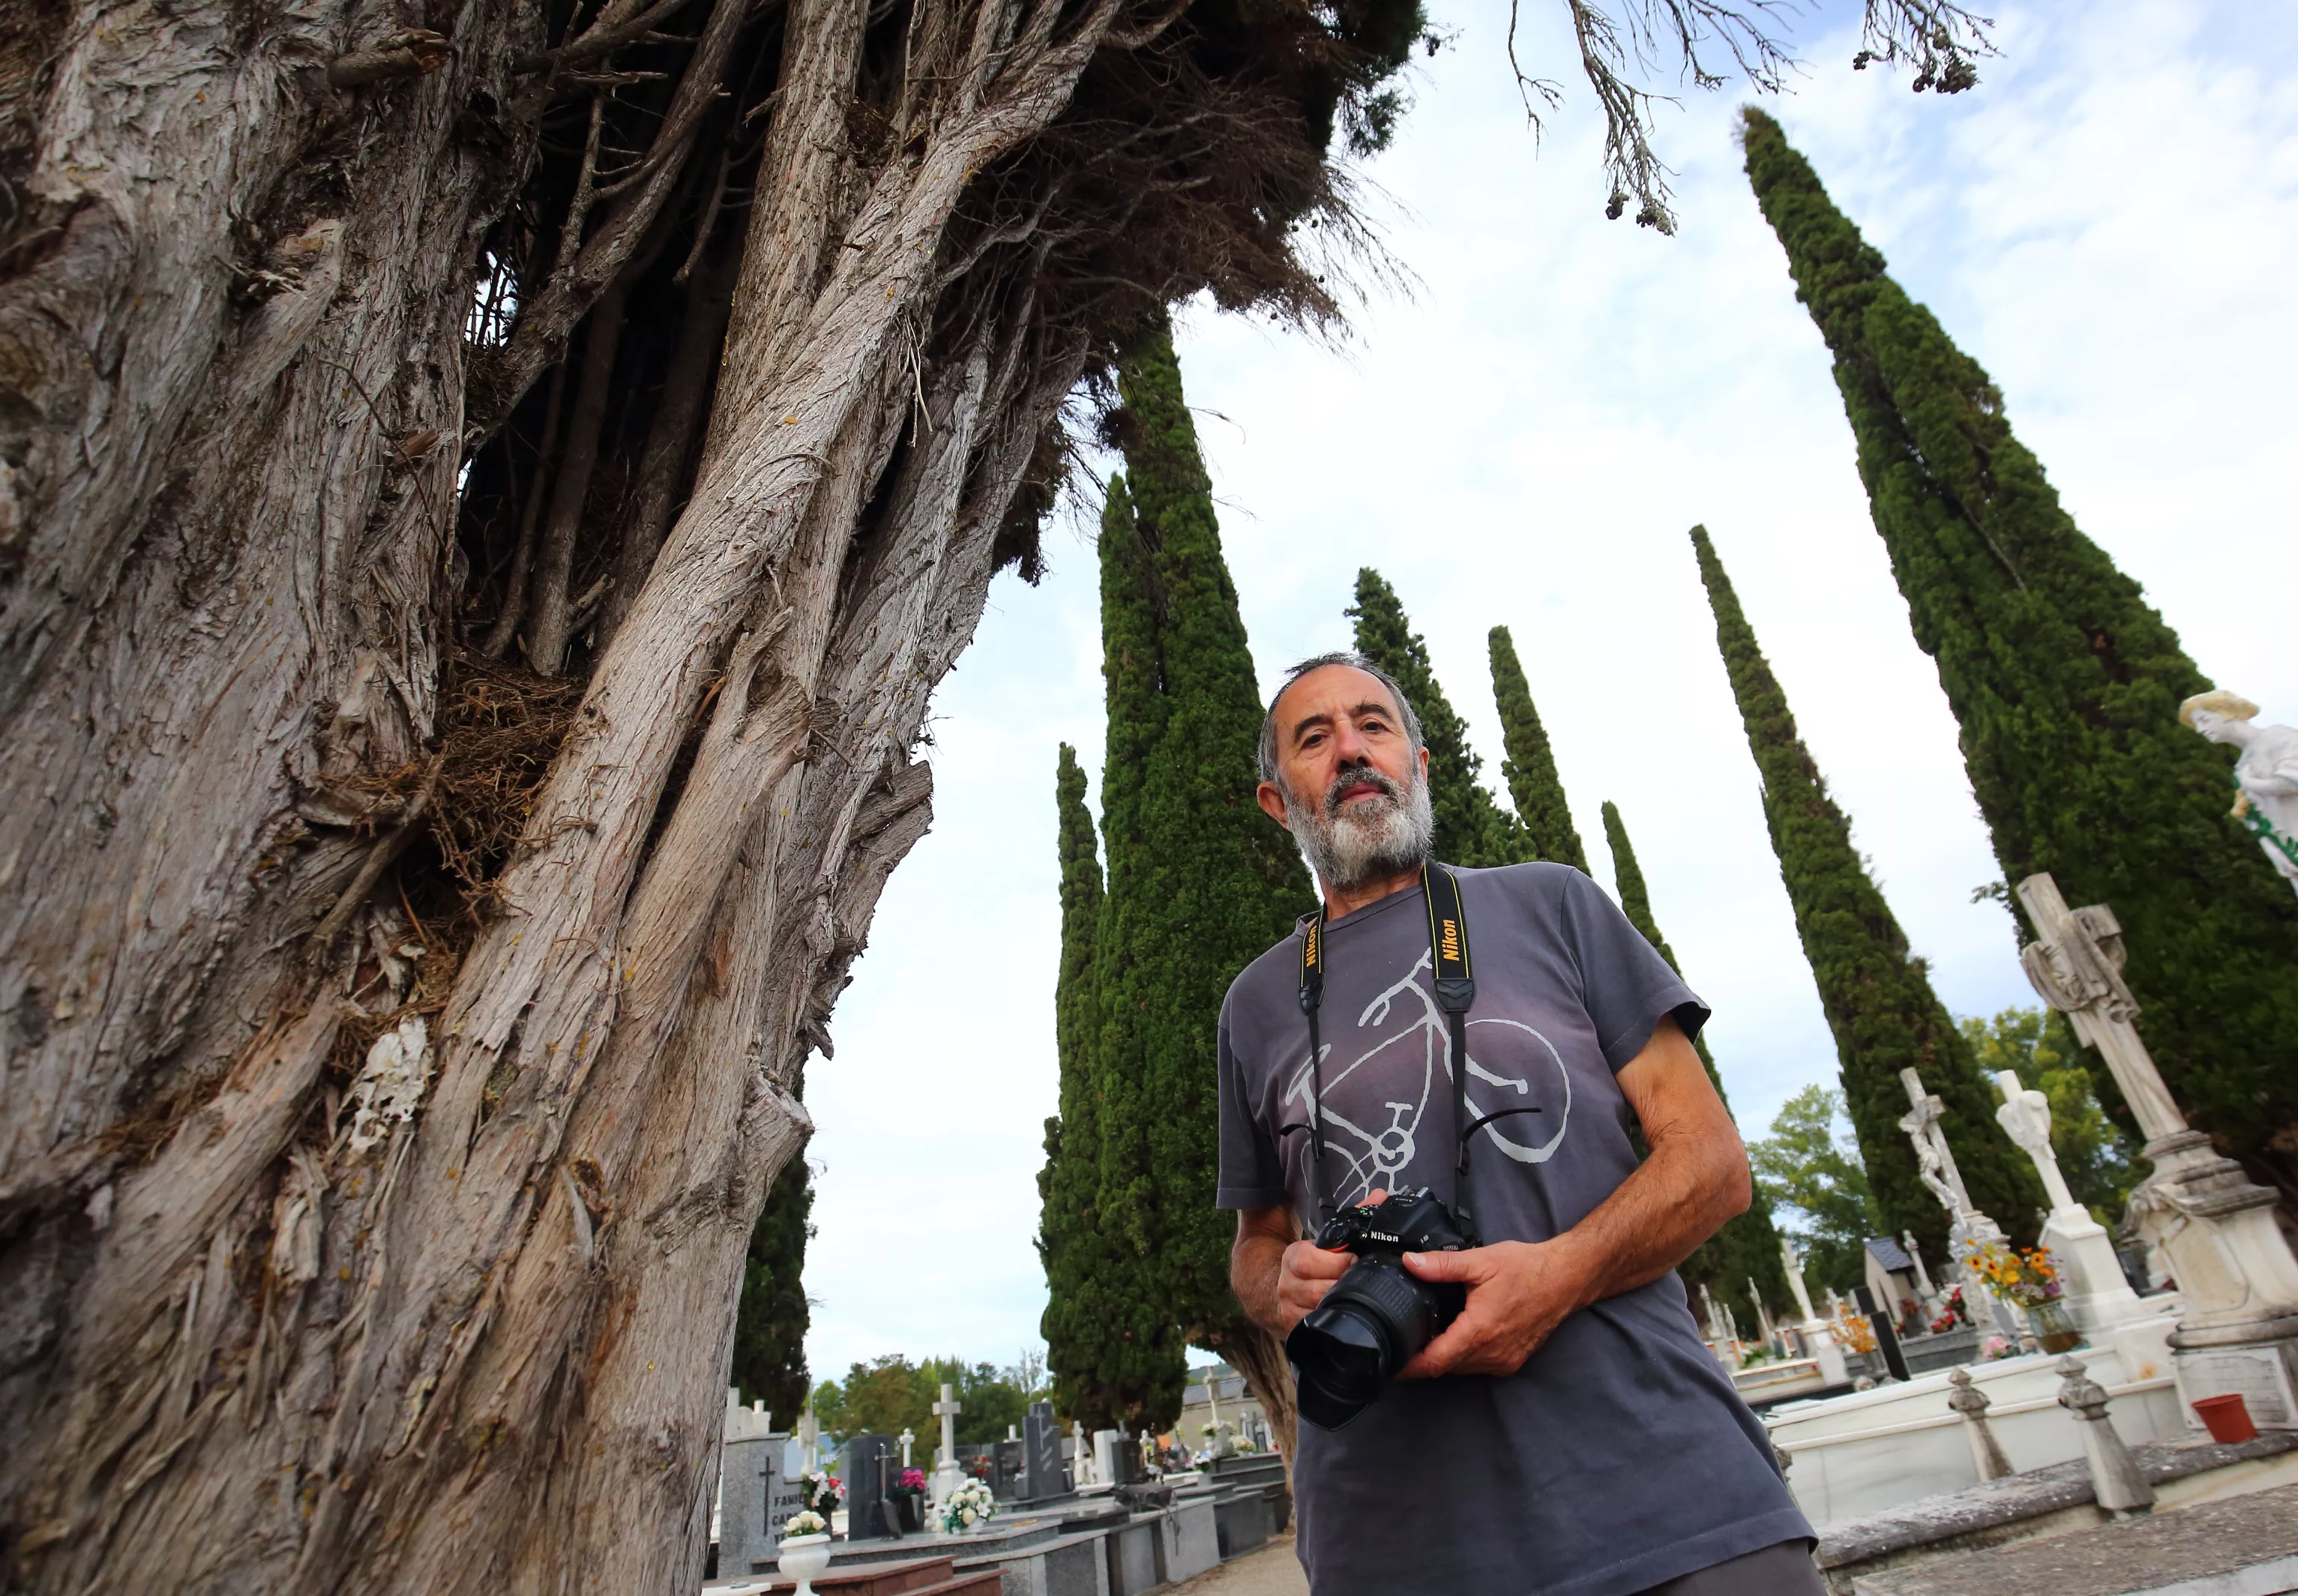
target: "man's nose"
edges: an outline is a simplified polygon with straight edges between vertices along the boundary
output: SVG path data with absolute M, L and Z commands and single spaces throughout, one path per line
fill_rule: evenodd
M 1369 764 L 1368 746 L 1352 721 L 1343 720 L 1336 724 L 1335 733 L 1335 753 L 1336 766 Z

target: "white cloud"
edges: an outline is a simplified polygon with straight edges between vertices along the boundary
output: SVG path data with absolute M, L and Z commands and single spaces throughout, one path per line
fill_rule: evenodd
M 1395 583 L 1497 781 L 1500 750 L 1484 653 L 1492 624 L 1511 626 L 1601 876 L 1600 800 L 1622 804 L 1667 935 L 1717 1015 L 1710 1036 L 1743 1124 L 1758 1130 L 1792 1090 L 1834 1076 L 1834 1054 L 1793 930 L 1684 529 L 1709 526 L 1803 727 L 1907 932 L 1959 1013 L 2028 1002 L 2004 912 L 1967 897 L 1997 872 L 1961 769 L 1954 727 L 1871 526 L 1826 356 L 1738 169 L 1732 96 L 1698 96 L 1664 123 L 1683 231 L 1673 241 L 1602 219 L 1596 129 L 1578 87 L 1535 155 L 1500 50 L 1502 15 L 1444 15 L 1462 37 L 1431 64 L 1397 145 L 1370 175 L 1398 197 L 1384 231 L 1423 288 L 1368 307 L 1344 354 L 1198 307 L 1184 319 L 1185 376 L 1211 460 L 1229 557 L 1262 674 L 1347 637 L 1341 612 L 1360 563 Z M 1881 72 L 1853 73 L 1842 4 L 1803 33 L 1810 75 L 1775 113 L 1900 279 L 1989 370 L 2083 528 L 2146 587 L 2206 670 L 2298 723 L 2298 668 L 2286 644 L 2298 552 L 2283 474 L 2298 310 L 2281 282 L 2298 246 L 2298 87 L 2259 64 L 2286 58 L 2298 29 L 2281 8 L 2110 3 L 2003 8 L 2001 58 L 1973 93 L 1942 102 Z M 1052 992 L 1057 942 L 1052 784 L 1056 742 L 1066 738 L 1097 773 L 1101 744 L 1095 573 L 1089 546 L 1060 530 L 1042 589 L 1002 578 L 978 641 L 937 701 L 937 826 L 896 876 L 834 1026 L 839 1055 L 811 1069 L 820 1230 L 808 1262 L 817 1378 L 879 1352 L 951 1352 L 1005 1361 L 1035 1334 L 1044 1285 L 1032 1249 L 1043 1119 L 1054 1108 Z M 1533 6 L 1527 60 L 1569 61 L 1547 7 Z

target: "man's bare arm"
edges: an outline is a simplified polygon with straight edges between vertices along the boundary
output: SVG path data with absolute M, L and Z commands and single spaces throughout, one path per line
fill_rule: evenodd
M 1458 1374 L 1512 1375 L 1566 1316 L 1581 1308 L 1648 1283 L 1674 1267 L 1751 1201 L 1751 1184 L 1744 1145 L 1691 1045 L 1672 1017 L 1662 1017 L 1643 1050 L 1616 1074 L 1621 1088 L 1641 1121 L 1650 1155 L 1608 1199 L 1571 1229 L 1545 1243 L 1505 1242 L 1462 1253 L 1408 1255 L 1406 1266 L 1423 1279 L 1462 1281 L 1468 1286 L 1467 1303 L 1459 1319 L 1402 1371 L 1402 1377 Z
M 1291 1209 L 1282 1206 L 1240 1211 L 1232 1253 L 1231 1278 L 1233 1290 L 1250 1318 L 1280 1338 L 1285 1337 L 1354 1260 L 1350 1253 L 1324 1252 L 1301 1238 Z

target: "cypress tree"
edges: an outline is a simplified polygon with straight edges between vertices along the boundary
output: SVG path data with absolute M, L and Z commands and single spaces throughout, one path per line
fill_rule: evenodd
M 1104 907 L 1104 888 L 1083 773 L 1070 745 L 1061 745 L 1057 779 L 1062 920 L 1061 957 L 1056 988 L 1056 1034 L 1060 1079 L 1059 1113 L 1045 1121 L 1046 1161 L 1038 1177 L 1042 1216 L 1037 1247 L 1048 1282 L 1048 1304 L 1040 1321 L 1059 1411 L 1095 1429 L 1115 1426 L 1140 1406 L 1139 1393 L 1167 1377 L 1173 1350 L 1163 1339 L 1152 1340 L 1145 1374 L 1132 1340 L 1127 1303 L 1148 1294 L 1137 1260 L 1117 1247 L 1100 1224 L 1099 1083 L 1094 1066 L 1101 1028 L 1094 952 Z
M 793 1418 L 805 1408 L 811 1385 L 804 1350 L 810 1316 L 802 1280 L 806 1247 L 812 1235 L 810 1174 L 802 1149 L 780 1171 L 748 1243 L 738 1308 L 729 1379 L 746 1401 L 763 1401 L 768 1411 Z
M 1507 627 L 1493 626 L 1488 640 L 1494 694 L 1506 753 L 1501 770 L 1533 857 L 1567 864 L 1585 873 L 1589 870 L 1585 851 L 1573 822 L 1548 740 Z
M 1108 740 L 1103 785 L 1107 891 L 1095 955 L 1101 1019 L 1100 1225 L 1138 1259 L 1170 1358 L 1138 1392 L 1138 1418 L 1161 1427 L 1178 1413 L 1185 1339 L 1229 1355 L 1268 1403 L 1290 1397 L 1279 1344 L 1244 1318 L 1228 1285 L 1234 1221 L 1213 1205 L 1217 1178 L 1217 1022 L 1228 985 L 1244 965 L 1285 935 L 1314 898 L 1291 837 L 1253 799 L 1261 706 L 1254 671 L 1170 334 L 1161 317 L 1121 356 L 1112 433 L 1125 452 L 1125 480 L 1112 484 L 1101 540 Z
M 1749 109 L 1744 125 L 1745 165 L 1763 211 L 1784 246 L 1798 290 L 1829 345 L 1870 501 L 1921 648 L 1932 656 L 1960 730 L 1967 772 L 2008 883 L 2048 870 L 2071 904 L 2106 903 L 2120 921 L 2129 956 L 2124 975 L 2143 1007 L 2138 1024 L 2167 1081 L 2193 1121 L 2289 1191 L 2297 1190 L 2298 1087 L 2289 1039 L 2298 1033 L 2298 901 L 2228 816 L 2230 749 L 2214 747 L 2178 723 L 2177 705 L 2211 685 L 2137 585 L 2074 525 L 2035 457 L 2013 434 L 1998 390 L 1922 306 L 1908 299 L 1770 117 Z M 2127 1115 L 2107 1071 L 2094 1072 L 2113 1109 Z
M 1743 1330 L 1752 1330 L 1757 1322 L 1748 1292 L 1751 1278 L 1767 1302 L 1786 1304 L 1790 1294 L 1781 1253 L 1779 1235 L 1759 1189 L 1748 1210 L 1731 1220 L 1681 1267 L 1684 1279 L 1695 1288 L 1704 1282 L 1719 1301 L 1730 1303 Z M 1647 887 L 1616 806 L 1608 800 L 1602 805 L 1602 815 L 1614 866 L 1618 899 L 1627 918 L 1680 976 L 1682 967 L 1656 924 Z M 1717 1094 L 1730 1112 L 1729 1098 L 1704 1037 L 1694 1039 L 1693 1046 Z
M 2000 1133 L 1993 1116 L 1994 1096 L 1972 1059 L 1968 1043 L 1932 990 L 1923 961 L 1912 955 L 1907 940 L 1851 842 L 1849 826 L 1798 734 L 1783 692 L 1762 653 L 1703 526 L 1690 533 L 1715 618 L 1717 638 L 1761 778 L 1766 822 L 1803 945 L 1837 1046 L 1847 1105 L 1878 1206 L 1893 1234 L 1908 1229 L 1927 1245 L 1945 1248 L 1949 1217 L 1921 1182 L 1912 1147 L 1897 1122 L 1909 1109 L 1899 1071 L 1915 1067 L 1928 1091 L 1944 1100 L 1947 1135 L 1973 1202 L 2014 1236 L 2030 1238 L 2042 1194 L 2031 1165 Z
M 1482 759 L 1468 748 L 1466 722 L 1454 711 L 1435 680 L 1424 638 L 1412 631 L 1395 591 L 1376 571 L 1368 566 L 1360 570 L 1353 606 L 1343 612 L 1354 619 L 1356 649 L 1394 678 L 1405 690 L 1420 722 L 1430 757 L 1428 778 L 1434 818 L 1434 852 L 1440 860 L 1466 866 L 1484 867 L 1523 862 L 1538 856 L 1524 827 L 1478 781 Z

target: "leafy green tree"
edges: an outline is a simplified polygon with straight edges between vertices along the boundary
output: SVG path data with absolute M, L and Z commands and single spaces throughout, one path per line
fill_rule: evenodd
M 2143 1007 L 2137 1022 L 2166 1080 L 2192 1121 L 2289 1193 L 2298 1186 L 2298 1072 L 2289 1066 L 2298 1024 L 2298 902 L 2228 815 L 2231 750 L 2212 746 L 2177 722 L 2178 702 L 2211 685 L 2137 586 L 2075 526 L 2033 454 L 2012 433 L 2000 392 L 1923 307 L 1909 300 L 1768 115 L 1745 112 L 1746 167 L 1763 211 L 1783 245 L 1798 293 L 1825 339 L 1857 448 L 1858 467 L 1921 648 L 1932 656 L 1960 730 L 1967 772 L 2008 883 L 2047 870 L 2071 904 L 2106 903 L 2121 923 L 2129 957 L 2123 975 Z M 2097 1088 L 2127 1117 L 2108 1074 Z
M 1440 860 L 1466 866 L 1483 867 L 1522 862 L 1540 856 L 1524 826 L 1477 781 L 1483 763 L 1468 746 L 1466 722 L 1452 707 L 1435 680 L 1424 637 L 1412 632 L 1396 592 L 1377 572 L 1367 566 L 1360 570 L 1353 605 L 1344 612 L 1355 621 L 1354 640 L 1358 651 L 1393 676 L 1404 690 L 1421 724 L 1430 757 L 1428 777 L 1434 823 L 1434 853 Z
M 1548 737 L 1539 716 L 1507 627 L 1495 625 L 1489 633 L 1488 643 L 1496 707 L 1501 725 L 1505 751 L 1501 771 L 1531 852 L 1527 856 L 1563 863 L 1587 872 L 1587 856 L 1571 816 Z
M 1098 1428 L 1116 1426 L 1137 1399 L 1126 1387 L 1135 1374 L 1133 1304 L 1154 1293 L 1137 1253 L 1100 1222 L 1100 1082 L 1095 1067 L 1101 1029 L 1094 951 L 1105 902 L 1092 817 L 1086 803 L 1086 778 L 1069 744 L 1060 748 L 1057 784 L 1062 914 L 1062 954 L 1055 996 L 1060 1113 L 1046 1121 L 1046 1163 L 1040 1172 L 1041 1219 L 1037 1246 L 1048 1283 L 1048 1302 L 1041 1320 L 1059 1410 Z
M 954 1426 L 955 1442 L 963 1446 L 1004 1439 L 1009 1428 L 1021 1424 L 1031 1396 L 1016 1379 L 1016 1371 L 985 1361 L 968 1363 L 957 1358 L 930 1358 L 913 1363 L 904 1354 L 889 1354 L 851 1365 L 844 1382 L 823 1382 L 814 1392 L 814 1412 L 825 1434 L 842 1440 L 867 1431 L 897 1435 L 907 1430 L 918 1438 L 914 1456 L 930 1463 L 939 1435 L 939 1420 L 931 1410 L 944 1382 L 952 1385 L 961 1409 Z
M 1873 1194 L 1856 1142 L 1843 1135 L 1845 1114 L 1843 1093 L 1813 1084 L 1789 1099 L 1774 1120 L 1769 1135 L 1748 1144 L 1760 1202 L 1793 1210 L 1802 1222 L 1793 1227 L 1807 1285 L 1815 1290 L 1831 1286 L 1845 1292 L 1864 1280 L 1865 1240 L 1886 1233 L 1887 1223 Z
M 1966 1017 L 1958 1021 L 1982 1071 L 1989 1076 L 2004 1069 L 2016 1071 L 2023 1087 L 2044 1092 L 2050 1104 L 2052 1147 L 2072 1193 L 2103 1225 L 2117 1225 L 2132 1187 L 2142 1176 L 2136 1141 L 2103 1111 L 2090 1071 L 2079 1062 L 2078 1046 L 2062 1016 L 2047 1009 L 2013 1006 L 1991 1018 Z
M 1935 995 L 1927 974 L 1851 842 L 1849 823 L 1830 795 L 1703 526 L 1690 533 L 1715 618 L 1717 636 L 1762 781 L 1767 825 L 1798 930 L 1837 1046 L 1847 1104 L 1879 1211 L 1892 1235 L 1906 1229 L 1930 1248 L 1946 1249 L 1948 1217 L 1920 1180 L 1914 1152 L 1897 1123 L 1909 1106 L 1898 1071 L 1912 1065 L 1946 1107 L 1944 1128 L 1971 1199 L 2014 1236 L 2031 1240 L 2042 1191 L 2030 1164 L 2001 1131 L 1992 1114 L 1995 1095 L 1980 1075 L 1967 1042 Z
M 1279 1344 L 1247 1319 L 1228 1286 L 1232 1219 L 1217 1209 L 1217 1019 L 1228 984 L 1244 965 L 1285 935 L 1314 898 L 1293 839 L 1254 802 L 1260 693 L 1169 328 L 1161 318 L 1121 352 L 1112 433 L 1125 451 L 1126 477 L 1112 484 L 1101 535 L 1107 743 L 1102 792 L 1107 888 L 1094 955 L 1100 1010 L 1098 1228 L 1136 1264 L 1139 1287 L 1098 1302 L 1110 1322 L 1095 1377 L 1123 1397 L 1118 1408 L 1134 1421 L 1163 1429 L 1178 1416 L 1185 1375 L 1182 1345 L 1192 1342 L 1230 1358 L 1263 1393 L 1289 1393 Z
M 1767 1303 L 1785 1304 L 1790 1294 L 1780 1249 L 1780 1237 L 1766 1204 L 1758 1195 L 1747 1211 L 1731 1220 L 1682 1265 L 1683 1278 L 1695 1288 L 1704 1283 L 1717 1301 L 1728 1302 L 1743 1327 L 1757 1323 L 1748 1293 L 1751 1279 Z M 1601 810 L 1614 866 L 1618 899 L 1627 918 L 1679 975 L 1682 968 L 1657 925 L 1650 906 L 1648 888 L 1616 806 L 1607 800 Z M 1728 1112 L 1730 1100 L 1704 1038 L 1694 1039 L 1694 1049 Z M 1495 628 L 1496 641 L 1505 635 Z
M 747 1402 L 762 1401 L 769 1411 L 792 1419 L 804 1408 L 809 1385 L 804 1344 L 811 1316 L 802 1281 L 806 1246 L 812 1235 L 810 1173 L 802 1150 L 783 1166 L 753 1229 L 746 1254 L 729 1378 Z

